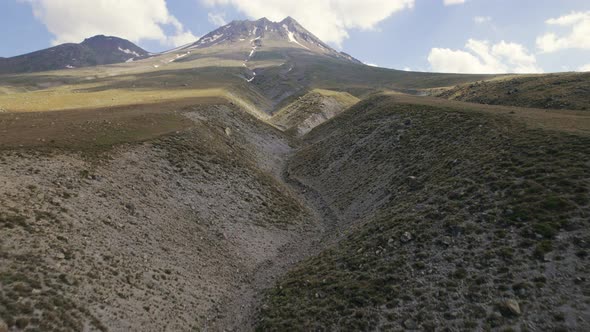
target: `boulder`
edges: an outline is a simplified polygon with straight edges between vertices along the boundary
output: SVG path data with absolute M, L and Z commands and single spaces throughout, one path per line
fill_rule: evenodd
M 418 329 L 418 325 L 417 324 L 414 320 L 410 319 L 408 319 L 404 321 L 403 324 L 404 327 L 409 330 L 416 330 Z
M 506 316 L 519 316 L 522 314 L 521 309 L 518 302 L 516 300 L 512 299 L 508 299 L 503 302 L 501 310 L 503 315 Z
M 404 243 L 411 242 L 409 241 L 413 240 L 413 237 L 411 233 L 406 231 L 406 232 L 403 233 L 400 240 Z

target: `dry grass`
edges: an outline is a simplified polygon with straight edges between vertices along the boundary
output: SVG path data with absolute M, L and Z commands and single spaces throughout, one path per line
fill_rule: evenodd
M 424 105 L 438 107 L 445 109 L 451 108 L 455 111 L 490 114 L 523 122 L 531 129 L 540 129 L 573 133 L 586 134 L 590 134 L 590 113 L 584 111 L 580 111 L 545 109 L 541 109 L 518 107 L 495 105 L 487 105 L 447 100 L 440 98 L 411 96 L 397 93 L 388 93 L 397 102 L 418 105 Z
M 448 99 L 480 103 L 484 104 L 503 105 L 549 109 L 561 109 L 590 110 L 590 73 L 557 73 L 542 75 L 515 75 L 505 76 L 489 80 L 467 84 L 463 84 L 434 94 Z
M 88 109 L 109 107 L 125 105 L 156 103 L 191 98 L 222 98 L 226 96 L 226 92 L 221 89 L 185 90 L 157 90 L 145 91 L 123 90 L 110 90 L 94 92 L 79 92 L 73 91 L 72 87 L 61 87 L 56 89 L 13 94 L 0 95 L 0 104 L 4 110 L 15 112 L 27 112 L 50 111 L 87 108 Z
M 191 122 L 180 113 L 184 107 L 196 104 L 213 104 L 226 102 L 217 98 L 197 98 L 159 104 L 134 105 L 85 110 L 74 110 L 47 112 L 8 113 L 0 114 L 0 149 L 37 148 L 49 148 L 72 149 L 89 151 L 100 150 L 117 144 L 147 140 L 167 134 L 183 130 L 191 126 Z

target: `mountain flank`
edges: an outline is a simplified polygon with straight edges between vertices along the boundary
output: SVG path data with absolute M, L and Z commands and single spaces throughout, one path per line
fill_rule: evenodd
M 291 18 L 280 21 L 234 21 L 191 44 L 162 53 L 145 55 L 103 35 L 83 42 L 89 47 L 121 53 L 120 64 L 0 76 L 0 332 L 28 331 L 590 331 L 590 112 L 586 112 L 589 75 L 570 73 L 546 75 L 470 75 L 408 72 L 367 66 L 325 45 Z
M 234 21 L 209 33 L 201 38 L 195 43 L 186 47 L 186 49 L 203 48 L 215 46 L 222 46 L 226 47 L 233 44 L 247 43 L 251 43 L 254 50 L 263 43 L 273 46 L 288 46 L 302 49 L 314 53 L 326 55 L 339 59 L 343 59 L 356 63 L 362 63 L 345 53 L 336 51 L 307 30 L 291 17 L 288 17 L 279 22 L 273 22 L 265 18 L 254 21 Z
M 26 73 L 65 69 L 69 69 L 118 63 L 138 60 L 147 57 L 149 53 L 136 45 L 127 40 L 115 37 L 99 35 L 86 39 L 79 44 L 71 43 L 64 44 L 23 55 L 7 58 L 0 58 L 0 74 L 17 73 Z

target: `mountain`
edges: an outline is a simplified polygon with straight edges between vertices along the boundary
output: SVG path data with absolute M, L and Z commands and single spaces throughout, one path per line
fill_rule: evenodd
M 157 62 L 154 66 L 161 69 L 165 67 L 171 68 L 171 64 L 182 64 L 182 68 L 196 67 L 200 63 L 207 64 L 208 70 L 200 69 L 195 75 L 212 74 L 202 79 L 218 81 L 223 77 L 241 77 L 239 89 L 254 90 L 253 94 L 264 97 L 257 100 L 257 108 L 266 113 L 275 113 L 298 97 L 303 96 L 316 89 L 338 90 L 346 92 L 358 97 L 379 91 L 388 90 L 407 91 L 430 87 L 444 87 L 489 78 L 489 75 L 464 75 L 409 72 L 368 66 L 346 53 L 337 51 L 319 39 L 290 16 L 279 22 L 273 22 L 265 18 L 254 21 L 234 21 L 207 34 L 194 43 L 153 58 Z M 243 82 L 249 83 L 250 87 L 244 88 Z
M 23 55 L 7 58 L 0 58 L 0 74 L 13 73 L 23 73 L 75 68 L 118 63 L 136 60 L 146 57 L 149 53 L 131 42 L 127 40 L 110 36 L 99 35 L 84 40 L 82 43 L 77 44 L 73 43 L 69 43 L 38 51 Z
M 186 47 L 186 49 L 205 48 L 218 45 L 221 46 L 227 46 L 235 44 L 251 44 L 254 49 L 265 44 L 277 46 L 289 46 L 305 50 L 311 53 L 326 55 L 338 59 L 348 60 L 352 62 L 360 64 L 361 62 L 345 53 L 336 51 L 307 30 L 291 17 L 288 17 L 279 22 L 272 22 L 266 18 L 262 18 L 256 21 L 234 21 L 209 33 L 201 38 L 196 42 Z
M 489 76 L 410 72 L 367 66 L 326 46 L 289 18 L 276 23 L 265 20 L 232 22 L 192 44 L 127 63 L 0 77 L 0 331 L 408 331 L 590 331 L 589 289 L 590 217 L 590 112 L 584 110 L 590 74 Z M 581 110 L 553 109 L 566 103 Z M 547 109 L 523 107 L 541 102 Z

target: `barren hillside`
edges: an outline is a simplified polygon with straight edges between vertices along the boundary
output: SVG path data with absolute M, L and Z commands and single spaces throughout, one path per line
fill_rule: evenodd
M 127 63 L 25 74 L 0 75 L 0 332 L 31 331 L 590 331 L 590 224 L 590 119 L 587 74 L 515 75 L 508 76 L 423 73 L 371 67 L 330 47 L 289 17 L 282 21 L 234 21 L 185 46 Z
M 287 174 L 320 194 L 346 233 L 345 239 L 298 265 L 269 293 L 259 321 L 260 330 L 381 330 L 436 330 L 440 325 L 459 330 L 585 330 L 589 328 L 588 271 L 590 198 L 588 194 L 590 175 L 589 171 L 590 141 L 587 135 L 572 135 L 564 132 L 526 129 L 523 122 L 511 120 L 509 116 L 399 102 L 393 96 L 378 96 L 361 102 L 339 117 L 318 127 L 304 137 L 305 145 L 289 161 Z
M 44 331 L 65 328 L 69 330 L 187 330 L 216 325 L 216 319 L 230 314 L 225 306 L 240 299 L 236 296 L 244 289 L 251 292 L 271 281 L 275 274 L 307 254 L 315 236 L 322 228 L 317 219 L 281 179 L 282 162 L 292 149 L 288 140 L 281 133 L 234 108 L 212 105 L 187 107 L 178 111 L 185 123 L 180 130 L 148 142 L 126 143 L 110 146 L 51 148 L 49 142 L 31 149 L 13 148 L 1 151 L 0 230 L 2 234 L 0 316 L 9 326 L 37 328 Z M 248 296 L 240 306 L 253 305 Z M 288 250 L 295 243 L 298 250 Z

